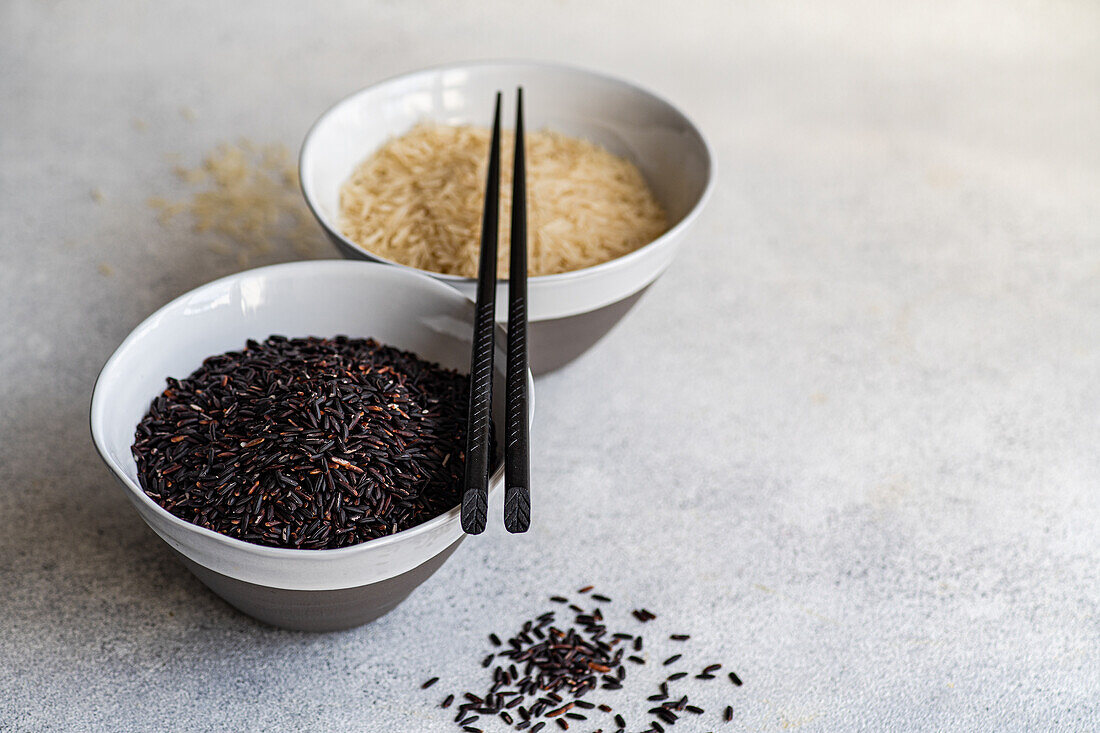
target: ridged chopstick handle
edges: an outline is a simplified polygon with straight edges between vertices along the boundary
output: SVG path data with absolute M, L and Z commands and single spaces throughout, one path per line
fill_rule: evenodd
M 499 205 L 499 151 L 501 94 L 497 93 L 482 226 L 478 284 L 470 372 L 464 490 L 461 509 L 461 526 L 466 533 L 477 534 L 484 531 L 487 519 L 489 465 L 491 453 L 491 409 L 493 378 L 496 276 Z
M 527 532 L 530 524 L 528 388 L 527 305 L 527 237 L 525 143 L 522 88 L 517 91 L 517 115 L 515 135 L 511 235 L 506 391 L 505 460 L 506 471 L 504 527 L 511 533 Z
M 522 300 L 510 302 L 509 314 L 508 351 L 508 364 L 506 394 L 506 464 L 505 527 L 510 532 L 516 533 L 528 531 L 530 524 L 528 396 L 527 372 L 526 303 Z M 516 327 L 517 319 L 522 319 L 522 326 Z
M 487 519 L 489 459 L 491 444 L 490 423 L 494 350 L 495 302 L 483 303 L 479 302 L 476 309 L 471 373 L 470 377 L 469 414 L 467 433 L 465 488 L 461 509 L 462 528 L 467 533 L 476 534 L 484 531 Z

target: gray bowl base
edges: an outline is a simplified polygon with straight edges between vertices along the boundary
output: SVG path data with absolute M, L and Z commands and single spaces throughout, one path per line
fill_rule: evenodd
M 607 334 L 633 307 L 648 289 L 648 284 L 635 294 L 595 310 L 568 317 L 530 322 L 528 331 L 529 367 L 534 376 L 548 373 L 564 366 L 581 355 Z M 368 255 L 358 248 L 353 247 L 326 229 L 325 233 L 345 258 L 379 262 L 386 262 Z
M 640 291 L 624 299 L 593 311 L 563 318 L 531 322 L 528 327 L 529 366 L 534 376 L 548 373 L 564 366 L 578 357 L 607 335 L 634 306 L 646 292 L 649 285 Z
M 352 588 L 332 590 L 288 590 L 254 584 L 227 576 L 199 565 L 177 552 L 178 556 L 193 574 L 212 591 L 241 612 L 270 625 L 287 629 L 316 632 L 345 630 L 365 624 L 382 616 L 394 609 L 418 586 L 430 577 L 449 557 L 463 540 L 463 536 L 437 555 L 412 570 L 382 581 Z

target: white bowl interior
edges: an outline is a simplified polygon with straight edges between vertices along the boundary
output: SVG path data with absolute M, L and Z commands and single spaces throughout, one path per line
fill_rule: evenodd
M 701 134 L 683 114 L 665 100 L 624 81 L 576 68 L 531 62 L 465 64 L 420 71 L 385 81 L 349 96 L 325 113 L 310 131 L 302 148 L 300 167 L 304 194 L 322 223 L 348 247 L 364 251 L 339 234 L 339 190 L 356 166 L 380 146 L 423 120 L 451 124 L 490 125 L 494 95 L 499 90 L 504 91 L 504 118 L 510 126 L 516 86 L 523 86 L 527 129 L 549 128 L 596 142 L 636 163 L 668 214 L 672 231 L 629 256 L 577 272 L 531 278 L 529 311 L 533 320 L 562 317 L 604 306 L 641 289 L 659 274 L 667 259 L 650 268 L 642 267 L 621 283 L 603 282 L 604 296 L 571 290 L 559 290 L 556 302 L 544 297 L 542 289 L 555 281 L 593 274 L 675 238 L 675 231 L 701 206 L 711 183 L 711 158 Z M 468 293 L 472 293 L 472 280 L 441 275 Z M 498 319 L 504 313 L 498 301 Z
M 289 550 L 263 547 L 228 538 L 188 523 L 160 508 L 141 491 L 131 450 L 135 429 L 169 376 L 183 378 L 200 366 L 205 357 L 242 348 L 248 338 L 260 340 L 270 335 L 369 337 L 466 373 L 469 367 L 472 307 L 459 293 L 435 280 L 406 270 L 366 262 L 316 261 L 273 266 L 244 272 L 207 284 L 175 300 L 151 316 L 130 335 L 104 367 L 94 391 L 91 416 L 93 437 L 104 459 L 128 489 L 141 515 L 168 543 L 198 563 L 232 577 L 275 587 L 305 589 L 330 589 L 374 582 L 415 567 L 434 551 L 441 550 L 458 538 L 457 510 L 393 536 L 338 550 Z M 503 336 L 498 333 L 496 362 L 499 384 L 504 371 Z M 396 547 L 400 539 L 412 535 L 426 535 L 407 552 Z M 498 385 L 494 401 L 496 425 L 503 425 L 503 402 Z M 368 567 L 355 557 L 372 551 Z M 324 557 L 341 559 L 333 564 L 322 561 Z M 501 470 L 493 479 L 499 484 Z M 438 530 L 440 537 L 427 537 Z

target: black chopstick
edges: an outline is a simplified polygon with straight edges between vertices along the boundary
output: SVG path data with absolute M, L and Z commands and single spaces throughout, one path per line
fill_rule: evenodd
M 477 534 L 485 530 L 487 515 L 489 464 L 491 440 L 490 421 L 493 378 L 495 311 L 499 206 L 499 151 L 501 95 L 498 91 L 496 99 L 481 236 L 479 271 L 469 383 L 469 409 L 468 414 L 464 489 L 461 511 L 461 526 L 466 533 Z
M 505 453 L 506 482 L 504 523 L 508 532 L 517 533 L 528 531 L 530 523 L 528 388 L 526 375 L 528 366 L 527 335 L 527 224 L 525 154 L 522 87 L 517 94 L 510 248 L 509 306 L 507 352 Z

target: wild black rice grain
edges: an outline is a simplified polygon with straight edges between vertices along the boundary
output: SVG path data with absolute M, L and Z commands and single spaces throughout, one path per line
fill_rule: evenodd
M 442 701 L 440 708 L 449 708 L 451 704 L 452 704 L 454 700 L 454 695 L 450 694 Z
M 737 686 L 742 686 L 743 683 L 736 673 L 730 672 L 728 676 L 732 683 Z
M 339 336 L 333 339 L 270 337 L 262 343 L 249 340 L 243 350 L 212 356 L 184 380 L 171 378 L 138 426 L 132 450 L 143 491 L 171 513 L 194 524 L 254 544 L 301 549 L 328 549 L 348 546 L 395 533 L 442 514 L 459 504 L 463 474 L 468 380 L 462 375 L 375 341 Z
M 733 710 L 732 706 L 727 706 L 724 712 L 724 721 L 728 722 L 732 721 L 733 717 Z
M 439 679 L 439 677 L 433 677 L 422 683 L 421 688 L 423 689 L 427 689 L 434 685 Z
M 495 660 L 490 688 L 481 696 L 467 692 L 462 696 L 468 701 L 460 706 L 456 720 L 463 727 L 485 715 L 495 716 L 513 729 L 537 733 L 550 722 L 557 723 L 560 729 L 568 731 L 571 721 L 588 721 L 584 729 L 593 733 L 611 730 L 610 725 L 592 730 L 599 721 L 599 714 L 585 712 L 596 710 L 608 715 L 613 712 L 611 706 L 582 698 L 590 693 L 623 689 L 626 676 L 625 663 L 645 664 L 643 657 L 628 654 L 627 649 L 641 650 L 642 636 L 608 630 L 600 608 L 586 610 L 562 596 L 549 596 L 551 602 L 564 604 L 573 612 L 570 623 L 558 623 L 556 612 L 549 611 L 524 622 L 509 639 L 491 632 L 487 639 L 496 649 L 481 662 L 486 668 Z M 688 694 L 670 700 L 669 683 L 684 680 L 691 673 L 677 670 L 658 685 L 659 693 L 649 696 L 651 718 L 645 733 L 661 733 L 681 720 L 680 714 L 703 715 L 704 708 L 689 704 Z M 636 609 L 632 614 L 640 623 L 652 620 L 657 616 L 646 609 Z M 712 679 L 721 664 L 709 664 L 695 678 Z M 626 719 L 617 712 L 614 716 L 617 733 L 626 733 Z M 685 655 L 675 654 L 661 662 L 665 667 L 680 661 Z M 669 635 L 670 641 L 681 642 L 691 638 L 687 634 Z M 594 601 L 607 602 L 605 596 L 589 594 Z M 593 589 L 587 586 L 577 591 L 585 595 Z M 741 683 L 734 673 L 729 673 L 731 682 Z

